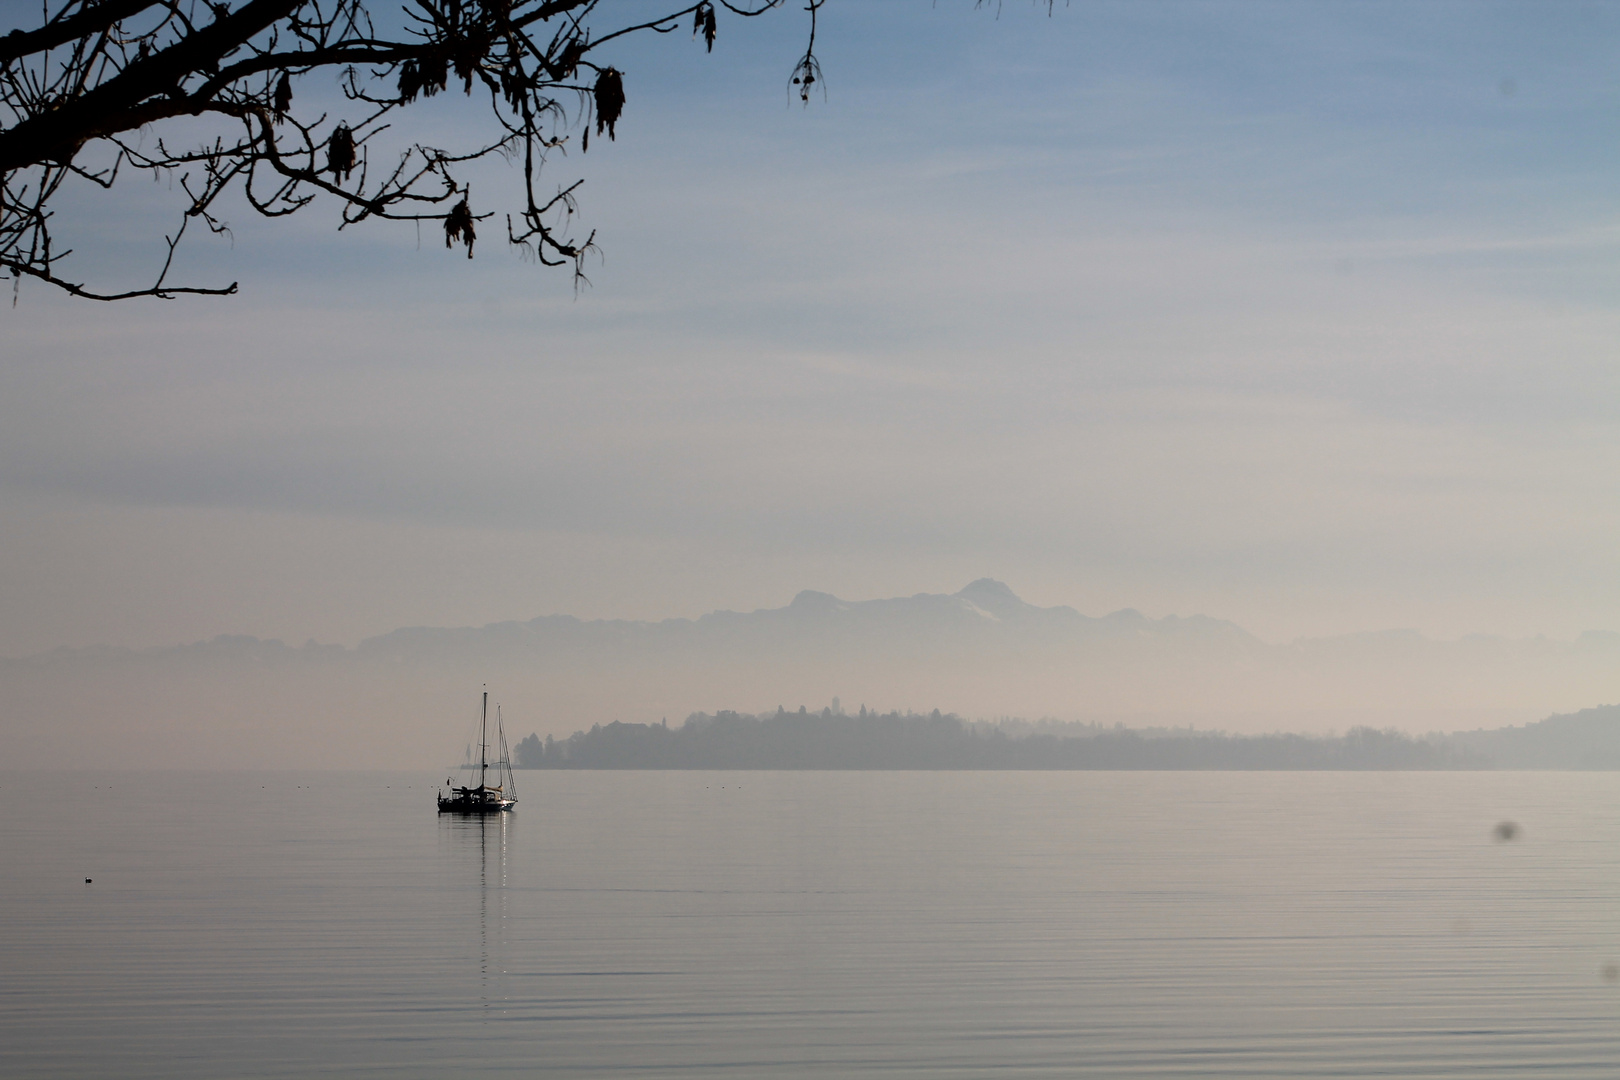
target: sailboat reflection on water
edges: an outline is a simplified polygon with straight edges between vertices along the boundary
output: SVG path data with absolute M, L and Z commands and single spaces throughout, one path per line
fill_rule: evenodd
M 490 761 L 491 744 L 487 729 L 488 692 L 483 693 L 479 743 L 479 782 L 477 786 L 456 786 L 449 778 L 437 798 L 438 812 L 480 814 L 497 813 L 512 809 L 517 802 L 508 749 L 498 707 L 497 712 L 497 732 L 498 760 Z M 494 770 L 496 783 L 490 786 L 488 773 Z

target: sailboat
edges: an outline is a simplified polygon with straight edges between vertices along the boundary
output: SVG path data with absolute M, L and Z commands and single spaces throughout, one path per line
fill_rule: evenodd
M 483 693 L 480 729 L 479 782 L 477 786 L 457 786 L 448 778 L 437 799 L 439 813 L 463 813 L 486 814 L 511 810 L 517 802 L 508 749 L 500 716 L 500 711 L 497 705 L 497 742 L 500 757 L 494 761 L 489 760 L 491 747 L 487 731 L 488 693 L 486 689 Z M 490 770 L 495 771 L 495 785 L 488 784 Z

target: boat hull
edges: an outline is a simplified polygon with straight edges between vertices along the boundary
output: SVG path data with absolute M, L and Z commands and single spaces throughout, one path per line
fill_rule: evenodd
M 517 802 L 513 799 L 492 801 L 456 800 L 446 800 L 442 799 L 438 801 L 439 813 L 480 814 L 493 814 L 512 810 Z

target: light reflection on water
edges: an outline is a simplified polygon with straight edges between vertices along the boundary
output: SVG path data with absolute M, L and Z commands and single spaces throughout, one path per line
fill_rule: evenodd
M 0 775 L 0 1072 L 7 1076 L 547 1075 L 552 1076 L 1481 1076 L 1614 1076 L 1620 1052 L 1620 777 L 1606 774 L 860 773 L 636 773 L 525 773 L 517 811 L 486 818 L 436 815 L 434 775 L 97 774 L 64 806 L 44 779 Z

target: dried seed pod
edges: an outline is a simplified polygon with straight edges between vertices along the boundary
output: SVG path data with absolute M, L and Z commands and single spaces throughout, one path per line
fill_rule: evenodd
M 553 70 L 553 77 L 559 79 L 571 77 L 576 73 L 580 61 L 583 57 L 587 47 L 583 39 L 578 36 L 569 40 L 564 46 L 558 60 Z
M 445 219 L 444 224 L 447 248 L 452 247 L 455 240 L 462 240 L 466 243 L 469 260 L 473 255 L 473 247 L 476 237 L 474 220 L 466 197 L 464 196 L 452 209 Z
M 597 117 L 596 129 L 599 136 L 605 128 L 611 141 L 615 139 L 615 125 L 621 114 L 625 101 L 621 73 L 611 67 L 601 70 L 594 88 L 594 98 Z
M 502 70 L 500 74 L 500 81 L 504 98 L 514 110 L 521 110 L 527 94 L 528 84 L 525 76 L 521 70 L 514 66 Z
M 456 75 L 464 80 L 464 91 L 470 95 L 473 82 L 482 61 L 487 42 L 470 38 L 452 57 Z
M 798 94 L 802 102 L 808 103 L 811 85 L 816 82 L 820 69 L 819 64 L 812 54 L 807 53 L 795 66 L 791 81 L 793 85 L 799 87 Z
M 402 101 L 408 103 L 414 101 L 422 89 L 422 81 L 420 69 L 416 61 L 408 59 L 400 68 L 398 83 L 398 94 Z
M 328 167 L 336 179 L 347 179 L 352 172 L 356 158 L 356 148 L 352 133 L 348 126 L 340 123 L 330 138 L 328 146 Z
M 703 34 L 709 51 L 712 52 L 714 42 L 716 34 L 716 12 L 712 3 L 705 2 L 698 5 L 694 10 L 694 24 L 693 35 Z
M 409 103 L 419 96 L 432 97 L 446 88 L 448 77 L 448 66 L 446 58 L 441 54 L 429 54 L 418 60 L 407 60 L 401 65 L 398 86 L 398 93 L 403 102 Z
M 278 125 L 285 121 L 292 99 L 292 94 L 289 75 L 283 71 L 274 90 L 272 102 L 272 108 L 275 121 Z

